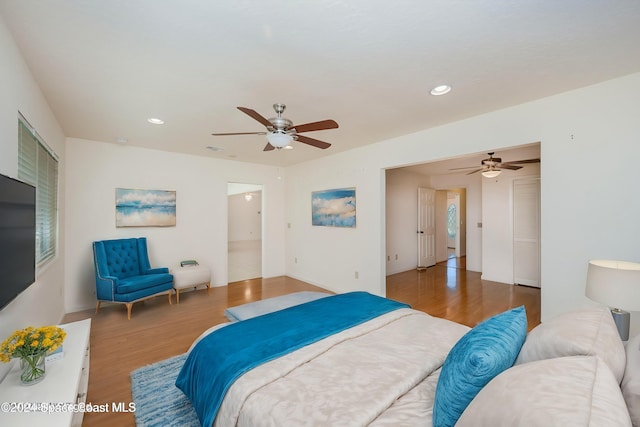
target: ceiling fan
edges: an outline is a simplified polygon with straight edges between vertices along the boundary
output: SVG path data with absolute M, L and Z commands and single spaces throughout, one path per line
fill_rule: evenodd
M 469 175 L 482 171 L 482 175 L 488 178 L 492 178 L 498 176 L 501 172 L 502 169 L 517 170 L 522 168 L 524 166 L 518 166 L 524 164 L 539 163 L 541 159 L 537 158 L 520 160 L 506 162 L 502 162 L 502 158 L 494 157 L 493 158 L 494 152 L 488 152 L 489 158 L 481 160 L 481 167 L 467 173 Z M 474 168 L 476 167 L 464 167 L 460 168 L 453 168 L 449 170 L 457 170 Z
M 292 121 L 282 116 L 282 114 L 286 108 L 285 104 L 277 103 L 272 106 L 278 116 L 268 119 L 265 118 L 254 110 L 243 107 L 236 107 L 241 111 L 260 123 L 266 127 L 266 131 L 256 132 L 220 133 L 213 133 L 212 136 L 247 135 L 266 135 L 268 142 L 263 151 L 270 151 L 276 149 L 287 148 L 291 148 L 291 142 L 295 140 L 318 148 L 325 149 L 331 146 L 329 143 L 305 136 L 299 134 L 300 133 L 338 128 L 338 124 L 333 120 L 326 120 L 298 125 L 294 125 Z

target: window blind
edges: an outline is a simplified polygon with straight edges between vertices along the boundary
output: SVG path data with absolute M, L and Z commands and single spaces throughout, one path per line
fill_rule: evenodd
M 58 162 L 53 154 L 40 139 L 35 131 L 28 125 L 24 119 L 19 118 L 19 127 L 18 178 L 23 181 L 36 187 L 36 265 L 40 267 L 56 256 L 57 238 L 57 201 L 58 179 Z

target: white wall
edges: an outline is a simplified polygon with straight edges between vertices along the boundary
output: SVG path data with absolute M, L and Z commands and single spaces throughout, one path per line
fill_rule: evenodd
M 284 274 L 284 185 L 275 167 L 186 155 L 100 142 L 69 138 L 67 144 L 67 246 L 65 261 L 67 271 L 65 307 L 68 313 L 95 306 L 95 286 L 91 244 L 94 240 L 144 236 L 148 238 L 149 254 L 152 266 L 171 266 L 184 259 L 195 259 L 211 268 L 213 286 L 227 285 L 227 221 L 228 209 L 227 182 L 250 182 L 263 184 L 265 227 L 263 259 L 263 277 L 271 277 Z M 149 227 L 115 228 L 115 188 L 133 188 L 175 190 L 177 200 L 176 227 Z
M 262 217 L 261 213 L 262 207 L 262 191 L 253 191 L 251 200 L 247 201 L 244 194 L 228 195 L 228 207 L 229 211 L 228 220 L 228 242 L 238 241 L 261 240 Z
M 638 261 L 640 257 L 640 198 L 634 196 L 633 187 L 640 179 L 637 161 L 640 156 L 640 72 L 625 77 L 398 138 L 288 168 L 287 195 L 287 221 L 293 224 L 287 235 L 287 273 L 334 290 L 361 289 L 384 295 L 385 269 L 385 190 L 383 169 L 478 152 L 490 147 L 497 149 L 541 141 L 541 211 L 542 319 L 572 308 L 592 303 L 583 295 L 588 259 L 609 258 Z M 354 230 L 335 230 L 311 227 L 308 200 L 312 190 L 356 185 L 358 192 L 358 227 Z M 633 316 L 632 332 L 640 332 L 640 313 Z M 293 254 L 302 255 L 302 263 L 293 264 Z M 360 280 L 353 279 L 353 270 L 360 270 Z M 596 168 L 602 164 L 607 173 L 597 173 Z M 567 204 L 567 193 L 572 195 L 572 202 Z M 326 170 L 341 171 L 327 176 Z
M 386 232 L 386 274 L 389 275 L 417 268 L 417 231 L 418 187 L 424 187 L 429 188 L 429 177 L 419 174 L 408 172 L 401 169 L 386 170 L 386 219 L 387 223 Z
M 36 281 L 0 312 L 0 340 L 5 340 L 14 330 L 31 325 L 36 326 L 59 323 L 64 313 L 63 299 L 64 267 L 62 255 L 65 249 L 64 231 L 65 203 L 64 190 L 65 176 L 64 171 L 65 157 L 64 136 L 56 119 L 28 69 L 5 25 L 4 21 L 0 17 L 0 106 L 0 173 L 14 178 L 17 177 L 18 133 L 18 110 L 22 113 L 36 129 L 41 136 L 60 158 L 59 193 L 59 219 L 58 256 L 43 270 L 36 272 Z M 0 380 L 11 365 L 0 364 Z
M 385 294 L 381 279 L 385 277 L 385 251 L 384 240 L 380 238 L 384 233 L 383 217 L 385 208 L 380 192 L 384 192 L 384 171 L 379 168 L 370 169 L 365 152 L 352 150 L 339 155 L 327 157 L 311 163 L 305 163 L 287 168 L 286 187 L 286 220 L 288 227 L 286 231 L 286 270 L 288 275 L 336 292 L 344 292 L 355 289 L 367 289 L 378 295 Z M 356 187 L 356 228 L 349 228 L 311 226 L 311 191 Z

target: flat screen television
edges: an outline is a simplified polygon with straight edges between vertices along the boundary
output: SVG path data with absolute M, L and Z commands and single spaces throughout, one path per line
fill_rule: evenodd
M 24 290 L 35 282 L 36 201 L 36 190 L 33 186 L 0 174 L 0 311 Z

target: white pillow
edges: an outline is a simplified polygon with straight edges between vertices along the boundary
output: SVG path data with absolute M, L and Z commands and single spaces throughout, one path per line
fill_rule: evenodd
M 626 351 L 627 361 L 624 376 L 621 385 L 622 392 L 626 402 L 634 427 L 640 427 L 640 334 L 628 340 Z
M 518 426 L 537 427 L 560 426 L 631 426 L 630 417 L 617 381 L 605 363 L 598 356 L 571 356 L 537 361 L 515 366 L 503 372 L 486 385 L 464 411 L 456 424 L 456 427 L 507 427 Z
M 515 363 L 516 365 L 533 361 L 565 356 L 584 355 L 597 355 L 609 366 L 619 384 L 624 374 L 626 359 L 625 350 L 609 308 L 602 306 L 593 306 L 575 310 L 565 313 L 541 323 L 528 334 Z

